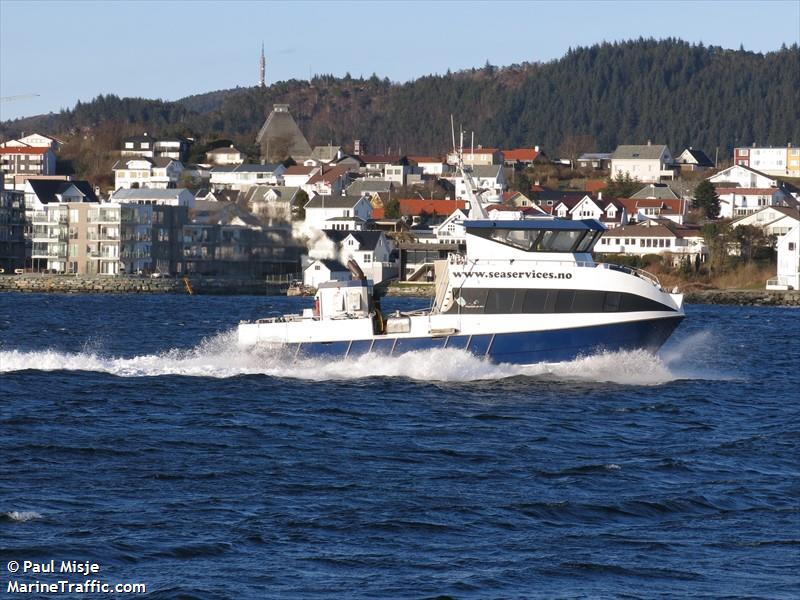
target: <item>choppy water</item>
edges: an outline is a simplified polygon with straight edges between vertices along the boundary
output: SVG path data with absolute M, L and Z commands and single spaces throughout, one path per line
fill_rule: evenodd
M 525 367 L 489 364 L 451 349 L 339 362 L 310 360 L 294 363 L 279 354 L 240 352 L 232 332 L 238 320 L 298 307 L 303 299 L 158 296 L 59 296 L 0 294 L 0 583 L 6 593 L 8 560 L 94 560 L 102 565 L 101 580 L 146 583 L 151 598 L 410 598 L 735 597 L 798 598 L 800 587 L 800 311 L 791 309 L 688 306 L 688 317 L 658 357 L 636 352 L 588 357 L 569 363 Z M 395 300 L 387 306 L 419 307 L 422 300 Z

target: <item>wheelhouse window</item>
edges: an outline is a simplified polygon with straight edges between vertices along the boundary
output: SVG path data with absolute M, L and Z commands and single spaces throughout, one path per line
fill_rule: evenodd
M 470 230 L 476 235 L 490 239 L 499 243 L 529 252 L 585 252 L 590 251 L 595 241 L 604 232 L 588 230 L 512 229 L 508 228 L 491 228 Z

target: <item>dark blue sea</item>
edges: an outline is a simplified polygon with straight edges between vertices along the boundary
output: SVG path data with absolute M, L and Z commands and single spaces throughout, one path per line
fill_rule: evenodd
M 24 562 L 92 561 L 100 564 L 99 581 L 147 584 L 147 594 L 112 597 L 183 598 L 800 598 L 800 313 L 797 309 L 689 305 L 685 321 L 657 357 L 637 352 L 585 357 L 570 363 L 524 367 L 488 364 L 452 349 L 340 362 L 292 361 L 278 353 L 247 353 L 236 348 L 237 321 L 300 308 L 305 299 L 243 297 L 6 295 L 0 297 L 0 596 L 8 596 L 8 582 L 84 581 L 84 576 L 22 573 Z M 388 299 L 386 309 L 424 307 L 426 299 Z M 95 594 L 32 594 L 27 597 L 100 597 Z M 9 561 L 18 561 L 21 571 L 9 574 Z

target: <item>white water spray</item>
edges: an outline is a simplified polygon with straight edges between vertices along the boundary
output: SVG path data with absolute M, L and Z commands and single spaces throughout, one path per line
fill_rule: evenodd
M 106 373 L 122 377 L 147 377 L 171 375 L 224 378 L 245 375 L 258 375 L 316 381 L 347 380 L 375 377 L 407 378 L 420 381 L 455 382 L 503 379 L 513 377 L 526 377 L 551 380 L 602 382 L 636 385 L 659 385 L 687 377 L 669 368 L 675 357 L 661 358 L 644 351 L 604 353 L 559 363 L 543 363 L 525 366 L 490 362 L 461 350 L 441 349 L 410 352 L 391 357 L 372 355 L 346 359 L 302 358 L 296 359 L 284 348 L 243 348 L 238 345 L 236 331 L 231 331 L 207 339 L 194 348 L 187 350 L 174 349 L 162 353 L 128 357 L 110 357 L 91 350 L 75 353 L 67 353 L 54 350 L 26 351 L 0 350 L 0 373 L 28 370 L 49 371 L 89 371 Z M 690 378 L 720 378 L 695 375 Z

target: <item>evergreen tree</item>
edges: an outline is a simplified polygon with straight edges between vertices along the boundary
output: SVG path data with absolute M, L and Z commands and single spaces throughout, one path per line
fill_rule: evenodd
M 642 188 L 641 182 L 636 178 L 631 178 L 630 174 L 626 172 L 624 175 L 619 172 L 615 178 L 608 178 L 605 193 L 612 197 L 628 198 Z
M 390 197 L 385 204 L 384 209 L 384 215 L 386 218 L 395 219 L 399 218 L 401 216 L 400 211 L 400 205 L 399 200 L 395 197 Z
M 720 200 L 712 183 L 708 180 L 704 180 L 699 183 L 695 189 L 693 200 L 692 200 L 694 208 L 702 211 L 705 217 L 709 219 L 715 219 L 719 217 L 720 211 Z

